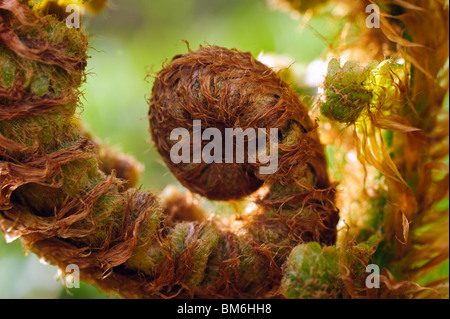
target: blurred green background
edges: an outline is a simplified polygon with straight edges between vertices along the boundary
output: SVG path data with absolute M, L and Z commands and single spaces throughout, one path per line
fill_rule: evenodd
M 305 65 L 320 57 L 327 44 L 308 28 L 299 28 L 300 18 L 293 17 L 288 13 L 271 8 L 265 0 L 114 0 L 100 16 L 88 17 L 84 20 L 84 26 L 91 35 L 88 68 L 90 74 L 83 88 L 84 94 L 82 117 L 88 129 L 108 144 L 118 146 L 123 151 L 133 156 L 145 165 L 145 172 L 141 181 L 144 188 L 158 193 L 168 184 L 177 182 L 166 169 L 149 140 L 147 115 L 148 107 L 146 100 L 151 95 L 152 79 L 144 80 L 149 71 L 158 72 L 165 61 L 171 59 L 174 55 L 187 52 L 186 45 L 180 40 L 187 40 L 193 50 L 201 44 L 212 44 L 251 52 L 255 57 L 261 52 L 282 54 L 290 57 L 299 65 Z M 9 244 L 0 236 L 0 298 L 104 298 L 113 297 L 99 292 L 96 288 L 82 282 L 79 289 L 70 289 L 68 294 L 56 277 L 57 267 L 41 264 L 36 256 L 32 254 L 25 256 L 19 240 Z M 332 34 L 334 26 L 322 18 L 313 18 L 309 24 L 321 34 Z

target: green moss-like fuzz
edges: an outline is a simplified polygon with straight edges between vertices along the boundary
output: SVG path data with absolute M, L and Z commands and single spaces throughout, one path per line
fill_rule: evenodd
M 333 120 L 344 123 L 351 123 L 355 122 L 364 108 L 368 106 L 372 96 L 371 92 L 364 86 L 367 79 L 370 68 L 366 69 L 362 69 L 356 62 L 347 61 L 341 69 L 339 60 L 332 58 L 329 63 L 327 73 L 325 80 L 324 95 L 326 98 L 321 105 L 320 110 L 323 115 Z
M 199 285 L 203 280 L 205 276 L 205 271 L 209 257 L 213 250 L 217 247 L 220 238 L 218 229 L 212 225 L 210 225 L 205 227 L 201 232 L 198 239 L 197 243 L 194 249 L 193 256 L 191 262 L 189 275 L 187 277 L 186 282 L 189 287 L 194 287 Z
M 2 48 L 0 48 L 0 88 L 9 89 L 13 84 L 15 79 L 16 69 L 16 64 L 12 57 L 12 55 Z
M 330 119 L 341 123 L 350 124 L 354 123 L 362 114 L 370 112 L 375 113 L 379 112 L 384 115 L 389 115 L 393 108 L 398 105 L 401 107 L 404 103 L 404 97 L 402 97 L 402 92 L 405 88 L 406 74 L 404 66 L 394 60 L 388 59 L 380 63 L 375 61 L 362 68 L 356 61 L 347 61 L 341 68 L 339 60 L 333 58 L 329 61 L 327 72 L 323 86 L 322 101 L 320 105 L 320 110 L 323 115 Z
M 339 253 L 336 247 L 332 246 L 322 248 L 317 242 L 311 242 L 306 244 L 301 244 L 295 247 L 292 251 L 287 262 L 285 270 L 285 275 L 282 282 L 282 291 L 286 298 L 327 298 L 336 297 L 342 282 L 339 281 Z

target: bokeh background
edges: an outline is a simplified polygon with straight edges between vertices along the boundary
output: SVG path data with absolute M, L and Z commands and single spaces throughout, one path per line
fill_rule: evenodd
M 266 54 L 275 53 L 295 62 L 291 67 L 304 71 L 309 63 L 321 57 L 327 45 L 320 35 L 332 35 L 336 25 L 325 18 L 311 18 L 306 28 L 301 18 L 275 8 L 266 0 L 112 0 L 107 8 L 100 16 L 86 17 L 83 24 L 91 36 L 88 67 L 89 75 L 83 88 L 84 94 L 82 117 L 88 129 L 104 142 L 115 146 L 139 160 L 146 167 L 141 182 L 143 188 L 158 193 L 167 185 L 177 183 L 173 176 L 168 172 L 150 142 L 147 118 L 148 107 L 147 100 L 151 94 L 152 80 L 146 76 L 160 70 L 164 62 L 171 59 L 174 55 L 187 52 L 186 44 L 182 40 L 188 41 L 192 50 L 203 44 L 212 44 L 251 52 L 256 57 L 262 52 Z M 58 280 L 56 267 L 40 263 L 37 257 L 31 253 L 26 255 L 19 240 L 7 244 L 1 235 L 0 240 L 0 298 L 114 298 L 99 291 L 94 287 L 82 281 L 79 289 L 66 290 Z

